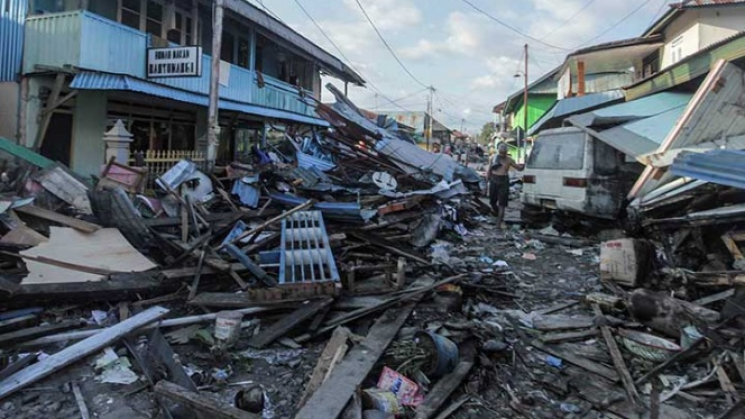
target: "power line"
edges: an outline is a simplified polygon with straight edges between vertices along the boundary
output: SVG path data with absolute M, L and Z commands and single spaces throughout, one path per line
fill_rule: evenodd
M 556 27 L 552 30 L 540 38 L 541 40 L 545 39 L 557 31 L 565 25 L 570 22 L 588 8 L 597 0 L 591 0 L 570 17 L 561 23 Z
M 650 26 L 657 20 L 658 16 L 668 2 L 668 0 L 662 0 L 661 5 L 653 16 L 652 20 L 650 22 L 647 26 Z
M 651 2 L 653 0 L 646 0 L 640 4 L 640 5 L 625 16 L 620 20 L 610 27 L 598 35 L 583 43 L 573 49 L 578 49 L 578 48 L 591 43 L 598 39 L 602 37 L 623 23 L 630 18 L 640 10 Z
M 568 49 L 547 43 L 540 39 L 534 37 L 510 25 L 488 13 L 474 4 L 468 0 L 461 0 L 475 10 L 504 27 L 526 38 L 534 41 L 545 46 L 556 49 L 567 51 Z
M 364 15 L 368 22 L 372 27 L 375 31 L 382 42 L 394 58 L 405 72 L 417 83 L 426 88 L 429 87 L 418 79 L 404 64 L 399 58 L 383 36 L 366 11 L 359 0 L 355 0 L 358 6 Z
M 324 30 L 301 3 L 299 0 L 294 0 L 297 5 L 320 32 L 346 61 L 350 68 L 361 75 L 362 73 L 352 65 L 352 61 L 346 56 L 342 50 Z M 378 94 L 384 99 L 400 109 L 409 112 L 411 111 L 399 105 L 385 96 L 382 92 L 369 78 L 366 83 Z

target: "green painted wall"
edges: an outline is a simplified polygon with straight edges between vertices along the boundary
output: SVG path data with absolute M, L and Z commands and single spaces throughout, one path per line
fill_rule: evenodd
M 557 100 L 555 95 L 530 95 L 528 103 L 528 120 L 529 128 L 544 116 L 547 111 L 552 107 Z M 525 106 L 521 103 L 519 108 L 513 120 L 513 127 L 524 129 L 524 118 Z

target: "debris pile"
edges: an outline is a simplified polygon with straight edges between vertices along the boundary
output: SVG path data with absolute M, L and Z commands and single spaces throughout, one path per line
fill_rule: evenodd
M 4 170 L 0 290 L 4 308 L 0 315 L 0 418 L 73 417 L 129 418 L 180 417 L 252 418 L 503 417 L 555 418 L 650 417 L 690 418 L 731 409 L 723 418 L 740 417 L 739 388 L 745 380 L 736 273 L 700 273 L 672 264 L 660 249 L 659 236 L 594 244 L 590 239 L 562 236 L 554 229 L 500 231 L 479 197 L 483 178 L 446 155 L 430 153 L 370 121 L 334 88 L 335 105 L 318 104 L 318 111 L 330 124 L 328 131 L 288 131 L 284 145 L 251 151 L 253 160 L 210 171 L 184 160 L 159 175 L 112 160 L 102 168 L 102 176 L 90 182 L 26 150 L 13 150 L 15 165 Z M 687 236 L 676 239 L 680 249 Z

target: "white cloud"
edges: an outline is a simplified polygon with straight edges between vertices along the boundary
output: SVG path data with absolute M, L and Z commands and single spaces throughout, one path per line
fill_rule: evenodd
M 418 25 L 422 20 L 422 14 L 420 9 L 410 0 L 365 0 L 361 2 L 364 9 L 378 28 L 382 31 L 385 30 L 398 30 L 413 25 Z M 345 5 L 349 8 L 358 11 L 361 17 L 364 18 L 356 0 L 344 0 Z

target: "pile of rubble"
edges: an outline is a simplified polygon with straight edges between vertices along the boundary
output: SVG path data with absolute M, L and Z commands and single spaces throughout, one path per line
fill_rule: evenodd
M 479 197 L 482 177 L 442 154 L 431 154 L 364 117 L 354 105 L 332 88 L 337 100 L 333 106 L 319 104 L 317 110 L 331 125 L 325 132 L 288 132 L 285 145 L 269 150 L 251 150 L 254 164 L 232 164 L 216 177 L 185 160 L 158 177 L 112 160 L 92 183 L 28 150 L 1 145 L 16 160 L 4 170 L 0 291 L 4 309 L 0 314 L 0 418 L 76 417 L 123 418 L 337 418 L 474 418 L 491 417 L 568 418 L 709 417 L 734 418 L 743 415 L 738 388 L 745 379 L 742 333 L 737 323 L 737 277 L 660 266 L 660 253 L 650 241 L 629 239 L 607 242 L 561 235 L 553 229 L 500 231 Z M 652 291 L 678 289 L 674 296 Z

